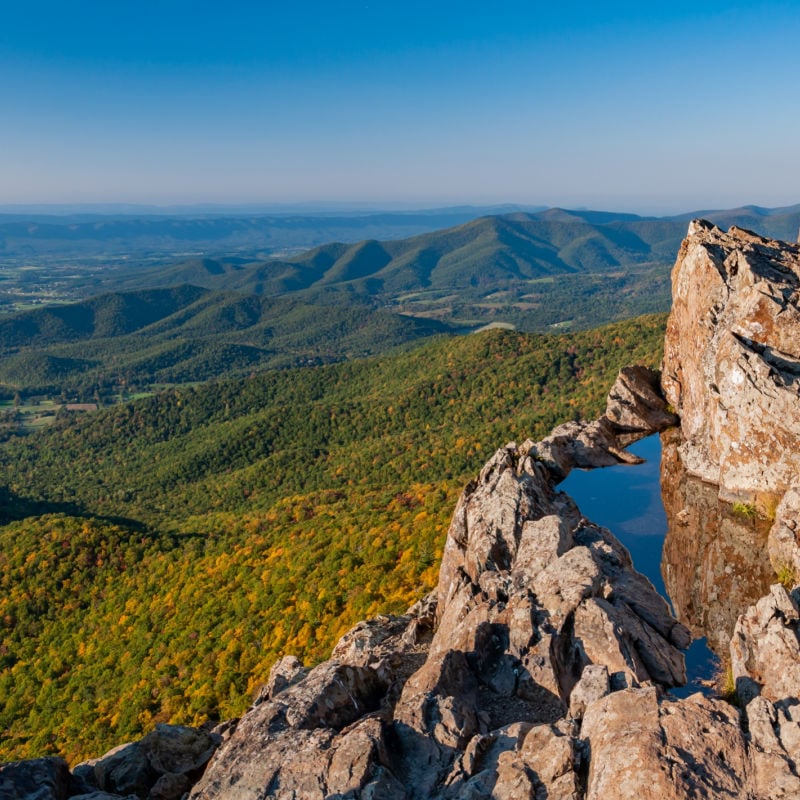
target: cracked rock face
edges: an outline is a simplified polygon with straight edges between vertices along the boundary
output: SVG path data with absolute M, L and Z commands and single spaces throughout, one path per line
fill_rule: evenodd
M 745 791 L 748 757 L 736 709 L 724 702 L 696 695 L 681 701 L 660 701 L 654 688 L 642 688 L 613 693 L 590 705 L 583 720 L 581 735 L 592 749 L 586 800 L 676 800 L 680 798 L 752 797 Z
M 706 221 L 692 222 L 672 273 L 673 307 L 668 321 L 661 383 L 667 398 L 680 417 L 684 441 L 680 455 L 689 472 L 720 487 L 720 496 L 753 502 L 768 511 L 792 483 L 800 467 L 800 245 L 772 241 L 735 227 L 724 233 Z

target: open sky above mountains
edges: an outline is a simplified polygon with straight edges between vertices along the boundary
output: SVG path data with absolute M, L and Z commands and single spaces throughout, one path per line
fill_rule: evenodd
M 332 201 L 418 204 L 511 202 L 610 207 L 657 213 L 755 202 L 772 206 L 797 202 L 799 105 L 795 100 L 800 16 L 792 2 L 565 3 L 444 1 L 235 2 L 224 4 L 183 0 L 146 0 L 136 3 L 42 1 L 5 7 L 0 35 L 0 203 L 121 202 L 166 203 L 319 202 Z

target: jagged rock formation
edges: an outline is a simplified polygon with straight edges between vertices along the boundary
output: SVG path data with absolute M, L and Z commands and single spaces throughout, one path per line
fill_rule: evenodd
M 500 449 L 460 498 L 448 536 L 433 615 L 429 604 L 404 618 L 369 624 L 334 652 L 342 661 L 317 668 L 297 686 L 328 670 L 371 666 L 379 675 L 383 696 L 353 694 L 348 710 L 370 699 L 376 709 L 338 731 L 329 731 L 324 753 L 306 747 L 319 733 L 271 723 L 293 699 L 272 694 L 252 727 L 221 748 L 192 798 L 257 797 L 350 797 L 579 798 L 800 797 L 800 659 L 797 597 L 778 586 L 740 617 L 731 642 L 732 670 L 744 711 L 712 698 L 670 699 L 663 689 L 683 679 L 678 649 L 689 642 L 685 630 L 671 616 L 611 534 L 589 523 L 555 486 L 574 467 L 596 467 L 630 459 L 621 447 L 637 435 L 675 422 L 651 376 L 630 370 L 622 372 L 600 421 L 562 425 L 543 441 Z M 681 455 L 691 472 L 720 484 L 719 494 L 743 496 L 769 508 L 798 479 L 796 437 L 800 423 L 795 382 L 798 266 L 800 249 L 780 246 L 738 230 L 725 235 L 703 222 L 693 223 L 675 269 L 676 308 L 669 323 L 664 383 L 681 420 Z M 769 549 L 793 570 L 800 567 L 797 527 L 798 493 L 788 492 L 778 509 Z M 289 741 L 305 755 L 280 760 Z M 241 779 L 256 764 L 260 772 L 254 784 Z M 684 524 L 700 523 L 688 512 Z
M 332 660 L 304 674 L 296 663 L 278 662 L 268 688 L 220 750 L 192 794 L 192 798 L 326 797 L 426 798 L 433 797 L 528 797 L 546 789 L 551 797 L 583 797 L 588 752 L 578 736 L 580 718 L 609 692 L 647 687 L 654 700 L 686 679 L 681 651 L 690 638 L 648 581 L 634 570 L 627 551 L 609 532 L 584 519 L 571 499 L 554 488 L 571 468 L 630 460 L 617 436 L 652 431 L 653 419 L 660 425 L 672 421 L 657 394 L 657 376 L 639 369 L 624 371 L 611 395 L 608 414 L 593 423 L 569 423 L 543 441 L 502 447 L 463 493 L 452 518 L 436 593 L 401 618 L 380 618 L 357 626 L 335 647 Z
M 662 380 L 667 399 L 679 415 L 684 442 L 679 453 L 689 472 L 719 486 L 722 497 L 756 502 L 764 511 L 774 511 L 774 505 L 800 473 L 800 246 L 774 241 L 734 227 L 725 233 L 704 220 L 693 221 L 672 272 L 673 304 L 667 327 Z
M 677 609 L 703 606 L 702 615 L 718 615 L 713 635 L 718 653 L 727 644 L 731 609 L 740 608 L 729 642 L 731 674 L 741 708 L 749 763 L 741 778 L 741 795 L 760 798 L 800 798 L 800 591 L 775 584 L 757 601 L 751 591 L 763 586 L 768 561 L 786 584 L 797 586 L 800 569 L 798 526 L 800 515 L 800 382 L 800 246 L 772 241 L 733 227 L 726 233 L 699 219 L 691 224 L 673 272 L 673 309 L 668 323 L 662 379 L 666 396 L 680 415 L 680 445 L 668 444 L 662 468 L 662 493 L 674 521 L 665 544 L 665 578 L 669 586 L 672 572 L 691 566 L 699 580 L 690 583 L 699 597 L 679 591 Z M 741 500 L 738 513 L 775 519 L 765 539 L 763 522 L 735 520 L 736 507 L 713 506 L 708 493 L 730 500 Z M 709 483 L 693 485 L 680 474 L 687 471 Z M 703 555 L 677 552 L 687 547 L 703 548 Z M 715 531 L 703 544 L 705 529 Z M 679 526 L 686 526 L 686 537 L 678 533 Z M 734 587 L 731 576 L 745 583 Z

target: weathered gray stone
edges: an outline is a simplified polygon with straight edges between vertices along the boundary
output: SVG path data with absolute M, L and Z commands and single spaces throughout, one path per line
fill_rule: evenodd
M 533 725 L 526 723 L 514 723 L 486 734 L 474 737 L 467 746 L 448 777 L 442 798 L 471 798 L 483 800 L 525 800 L 532 797 L 545 797 L 557 800 L 578 800 L 579 793 L 574 740 L 568 731 L 552 725 Z
M 181 794 L 187 790 L 192 781 L 198 777 L 221 742 L 221 737 L 203 729 L 158 724 L 154 730 L 139 741 L 122 745 L 110 751 L 100 758 L 78 765 L 75 771 L 82 779 L 106 792 L 121 795 L 135 795 L 146 798 L 164 775 L 186 776 L 186 784 Z M 161 786 L 173 785 L 176 779 L 167 779 Z
M 635 464 L 641 463 L 641 459 L 625 450 L 617 435 L 621 430 L 605 416 L 591 422 L 582 421 L 565 423 L 555 428 L 551 434 L 542 441 L 535 443 L 526 442 L 522 451 L 544 464 L 557 481 L 563 480 L 573 468 L 588 469 L 609 466 L 621 463 Z
M 725 703 L 696 695 L 681 701 L 659 701 L 655 688 L 636 688 L 610 694 L 587 707 L 581 728 L 581 736 L 588 746 L 591 757 L 586 796 L 587 800 L 670 800 L 694 798 L 749 797 L 747 753 L 736 710 Z
M 563 618 L 574 612 L 583 599 L 599 595 L 603 582 L 603 573 L 588 548 L 582 546 L 573 548 L 532 578 L 532 588 L 538 602 L 552 617 Z
M 220 743 L 219 739 L 209 732 L 201 728 L 158 724 L 155 729 L 141 740 L 140 745 L 153 769 L 161 776 L 168 773 L 192 775 L 203 769 Z
M 580 679 L 573 689 L 570 696 L 569 713 L 570 717 L 577 719 L 582 718 L 588 705 L 593 702 L 599 700 L 610 692 L 610 683 L 608 666 L 604 664 L 599 665 L 587 664 L 584 668 Z
M 782 585 L 776 584 L 771 587 L 769 594 L 762 598 L 738 619 L 730 645 L 731 665 L 737 692 L 742 703 L 747 704 L 756 696 L 762 694 L 772 702 L 800 696 L 800 642 L 798 638 L 798 607 L 795 600 Z
M 267 683 L 261 687 L 252 704 L 257 705 L 263 702 L 273 699 L 278 694 L 307 675 L 308 671 L 300 661 L 294 655 L 286 655 L 277 661 L 270 670 Z
M 96 783 L 101 790 L 111 793 L 136 795 L 145 798 L 159 776 L 153 768 L 139 742 L 125 744 L 113 749 L 92 763 Z
M 750 752 L 753 767 L 752 774 L 755 795 L 760 798 L 774 798 L 778 800 L 800 797 L 800 779 L 797 774 L 797 755 L 796 751 L 790 755 L 781 740 L 781 728 L 778 712 L 773 704 L 763 697 L 756 697 L 747 704 L 746 714 L 751 745 Z M 787 719 L 784 723 L 784 728 L 788 728 L 787 722 L 797 728 L 796 723 Z M 787 741 L 792 741 L 787 729 Z
M 574 541 L 569 523 L 563 516 L 552 514 L 536 520 L 528 520 L 523 523 L 512 572 L 521 577 L 537 575 L 574 546 Z
M 678 424 L 678 417 L 666 409 L 667 405 L 660 388 L 660 374 L 643 366 L 630 366 L 621 369 L 617 379 L 608 396 L 605 415 L 620 431 L 653 433 Z
M 183 796 L 190 789 L 192 784 L 186 774 L 166 773 L 159 777 L 151 789 L 148 796 L 148 800 L 180 800 Z
M 335 752 L 339 743 L 347 741 L 347 732 L 343 730 L 377 708 L 386 688 L 373 668 L 345 665 L 331 660 L 311 670 L 305 678 L 283 690 L 272 699 L 253 707 L 240 721 L 234 734 L 220 747 L 205 774 L 192 790 L 192 797 L 213 798 L 221 797 L 260 798 L 269 789 L 275 797 L 301 796 L 311 798 L 327 796 L 328 757 Z

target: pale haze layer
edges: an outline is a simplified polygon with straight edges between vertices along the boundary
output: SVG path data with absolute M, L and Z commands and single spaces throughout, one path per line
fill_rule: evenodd
M 62 3 L 47 0 L 4 9 L 0 38 L 0 203 L 307 203 L 331 201 L 425 205 L 514 202 L 663 212 L 754 203 L 774 206 L 798 202 L 800 119 L 797 43 L 800 38 L 800 14 L 793 3 L 588 3 L 383 1 L 280 3 L 159 1 Z

